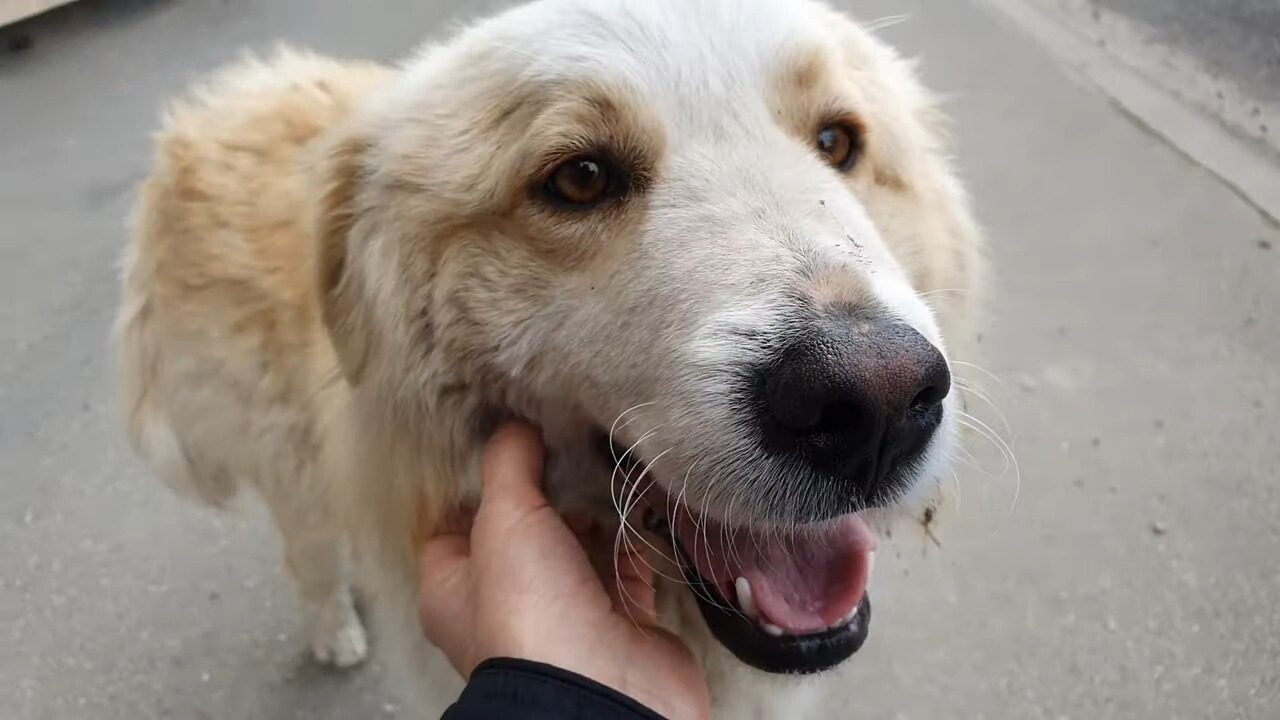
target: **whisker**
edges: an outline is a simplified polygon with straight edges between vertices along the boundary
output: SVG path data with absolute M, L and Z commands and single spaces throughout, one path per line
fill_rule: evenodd
M 1003 465 L 994 475 L 1002 475 L 1008 472 L 1012 463 L 1006 450 L 1007 444 L 987 426 L 966 413 L 962 413 L 957 418 L 957 422 L 963 427 L 975 433 L 1001 454 Z M 977 460 L 971 453 L 968 459 L 976 465 Z
M 724 607 L 717 598 L 713 596 L 704 588 L 685 580 L 683 584 L 691 588 L 696 595 L 712 606 L 728 611 L 732 611 L 735 609 Z M 683 502 L 688 486 L 688 480 L 692 473 L 693 469 L 702 458 L 694 462 L 685 474 L 684 481 L 680 491 L 673 501 L 675 510 L 669 506 L 668 511 L 669 517 L 676 512 Z M 697 518 L 691 514 L 690 515 L 695 525 L 694 530 L 694 547 L 692 551 L 696 554 L 696 546 L 699 529 Z M 669 528 L 672 546 L 673 548 L 678 547 L 674 523 L 672 523 Z M 692 556 L 689 562 L 693 562 Z
M 906 14 L 897 15 L 887 16 L 865 23 L 864 28 L 869 32 L 875 32 L 892 27 L 910 20 L 910 15 Z
M 643 552 L 638 552 L 639 549 L 629 537 L 624 536 L 623 540 L 626 544 L 627 548 L 643 558 L 647 569 L 656 577 L 660 577 L 671 582 L 679 584 L 688 584 L 680 578 L 673 578 L 654 566 L 645 556 Z M 644 538 L 643 534 L 636 532 L 633 527 L 632 533 L 635 537 Z M 647 543 L 648 547 L 654 547 Z M 670 559 L 669 562 L 675 562 Z
M 623 600 L 623 605 L 629 621 L 636 627 L 642 627 L 631 611 L 631 604 L 638 604 L 631 594 L 622 578 L 619 562 L 623 554 L 621 550 L 625 547 L 625 533 L 620 531 L 615 539 L 614 548 L 614 557 L 613 561 L 614 567 L 615 583 L 620 596 Z M 634 555 L 627 551 L 628 561 L 632 563 L 633 572 L 639 569 L 634 565 Z
M 629 518 L 635 507 L 643 498 L 644 493 L 652 487 L 656 480 L 651 480 L 644 490 L 637 492 L 638 486 L 656 462 L 671 450 L 671 449 L 662 452 L 646 465 L 644 470 L 632 485 L 627 498 L 623 503 L 624 507 L 622 513 L 624 519 L 622 524 L 631 529 L 633 533 L 643 541 L 646 546 L 670 562 L 676 562 L 675 558 L 669 556 L 662 550 L 649 541 L 646 534 L 635 529 L 630 523 Z
M 618 423 L 630 413 L 642 408 L 656 404 L 652 402 L 641 403 L 625 410 L 617 416 L 611 425 L 607 435 L 612 453 L 614 445 L 614 438 L 619 428 Z M 616 463 L 619 459 L 615 454 L 614 459 Z
M 1014 471 L 1015 487 L 1014 495 L 1008 513 L 1013 513 L 1020 495 L 1021 477 L 1020 466 L 1017 459 L 1016 454 L 1011 446 L 984 422 L 966 413 L 961 413 L 960 422 L 981 434 L 994 444 L 1004 455 L 1007 461 L 1006 472 L 1010 465 Z
M 949 362 L 955 366 L 966 368 L 981 373 L 994 382 L 1004 390 L 1008 390 L 1007 384 L 994 373 L 976 364 L 960 360 L 953 359 Z
M 960 516 L 961 512 L 961 484 L 958 472 L 953 467 L 950 472 L 952 477 L 955 496 L 954 505 L 954 510 L 957 516 Z
M 626 482 L 630 481 L 629 471 L 623 471 L 622 466 L 638 445 L 656 433 L 662 426 L 658 426 L 643 435 L 619 457 L 615 457 L 615 463 L 610 480 L 610 493 L 614 508 L 622 521 L 627 522 L 623 512 L 622 493 L 625 493 Z M 614 490 L 614 480 L 620 472 L 624 472 L 624 477 L 621 490 L 615 495 Z
M 714 480 L 708 486 L 704 492 L 704 496 L 697 515 L 693 517 L 695 528 L 694 536 L 695 540 L 694 557 L 696 557 L 698 538 L 702 539 L 703 546 L 707 551 L 707 557 L 711 556 L 710 550 L 711 546 L 706 530 L 706 512 L 707 502 Z M 741 611 L 730 603 L 726 606 L 718 598 L 712 597 L 708 600 L 712 605 L 727 612 L 731 612 L 742 615 Z M 721 522 L 721 533 L 723 534 L 726 524 Z M 723 599 L 727 601 L 728 597 Z
M 1014 436 L 1014 431 L 1005 414 L 987 394 L 976 386 L 958 378 L 954 378 L 955 386 L 965 393 L 974 396 L 986 404 L 997 417 L 1000 422 L 1005 433 L 1010 437 Z
M 951 293 L 963 294 L 973 292 L 969 289 L 959 288 L 939 288 L 918 293 L 918 297 L 925 298 L 936 294 Z

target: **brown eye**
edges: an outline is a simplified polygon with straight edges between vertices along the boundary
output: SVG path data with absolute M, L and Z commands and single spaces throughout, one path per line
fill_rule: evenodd
M 612 180 L 607 164 L 603 161 L 587 157 L 569 159 L 554 170 L 547 182 L 547 191 L 555 199 L 573 205 L 589 205 L 597 203 L 606 198 L 612 186 Z
M 817 148 L 830 165 L 841 171 L 847 171 L 857 162 L 861 151 L 861 134 L 854 128 L 844 123 L 834 123 L 824 126 L 817 135 Z

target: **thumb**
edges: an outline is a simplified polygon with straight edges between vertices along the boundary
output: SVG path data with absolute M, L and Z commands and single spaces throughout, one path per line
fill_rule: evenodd
M 480 515 L 488 515 L 492 518 L 501 518 L 500 526 L 548 507 L 548 503 L 540 488 L 543 468 L 543 447 L 538 432 L 528 425 L 512 423 L 499 429 L 486 447 L 482 462 L 482 487 Z

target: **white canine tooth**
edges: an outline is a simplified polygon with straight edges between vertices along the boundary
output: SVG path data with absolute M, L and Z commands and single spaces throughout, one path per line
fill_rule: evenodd
M 876 551 L 870 551 L 867 563 L 867 568 L 868 578 L 867 589 L 869 590 L 874 582 L 874 575 L 873 575 L 876 564 Z
M 854 607 L 847 615 L 837 621 L 829 627 L 834 628 L 842 627 L 850 623 L 857 615 L 860 604 Z
M 762 629 L 771 636 L 775 637 L 779 637 L 783 635 L 783 630 L 777 626 L 766 622 L 761 625 Z
M 738 602 L 741 609 L 749 618 L 759 618 L 759 613 L 758 608 L 756 607 L 749 582 L 745 577 L 738 577 L 735 582 L 735 586 Z

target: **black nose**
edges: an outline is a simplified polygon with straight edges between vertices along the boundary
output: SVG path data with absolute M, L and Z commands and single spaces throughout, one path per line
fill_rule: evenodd
M 940 351 L 913 328 L 897 320 L 848 316 L 838 321 L 824 321 L 804 340 L 792 346 L 762 374 L 761 383 L 766 443 L 772 450 L 798 456 L 816 472 L 855 483 L 865 499 L 874 500 L 893 490 L 893 471 L 921 455 L 942 420 L 942 402 L 951 389 L 950 371 Z

